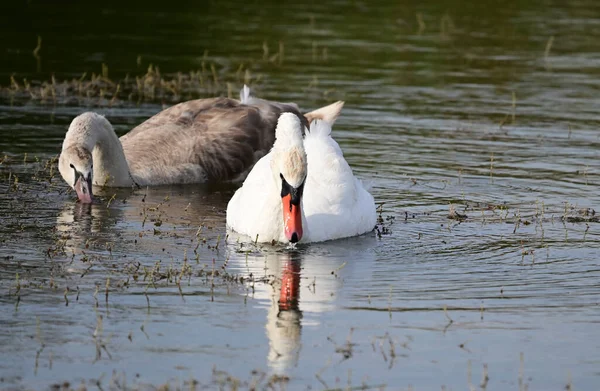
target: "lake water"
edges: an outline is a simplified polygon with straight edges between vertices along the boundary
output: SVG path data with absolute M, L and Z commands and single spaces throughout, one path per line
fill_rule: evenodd
M 8 6 L 0 17 L 0 154 L 0 389 L 94 388 L 107 389 L 152 389 L 166 384 L 172 389 L 383 389 L 592 390 L 600 388 L 600 224 L 595 211 L 600 207 L 600 7 L 596 1 L 420 2 L 267 2 L 217 2 L 173 6 L 163 3 L 105 1 L 98 4 L 34 2 Z M 246 81 L 261 98 L 297 102 L 305 111 L 341 99 L 347 102 L 333 132 L 355 174 L 369 184 L 382 213 L 379 231 L 356 238 L 290 247 L 247 244 L 227 235 L 224 212 L 235 186 L 195 186 L 99 191 L 101 202 L 89 207 L 75 203 L 75 196 L 58 174 L 55 159 L 71 118 L 90 109 L 107 115 L 120 135 L 179 99 L 236 94 Z

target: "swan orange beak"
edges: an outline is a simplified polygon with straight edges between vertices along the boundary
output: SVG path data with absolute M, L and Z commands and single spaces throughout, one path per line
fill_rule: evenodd
M 294 204 L 292 202 L 292 197 L 289 193 L 282 197 L 283 209 L 284 230 L 286 238 L 292 243 L 296 243 L 301 239 L 303 234 L 301 212 L 300 203 Z
M 81 203 L 93 203 L 92 185 L 92 180 L 90 174 L 86 180 L 83 175 L 79 175 L 75 183 L 74 188 L 77 194 L 78 198 Z

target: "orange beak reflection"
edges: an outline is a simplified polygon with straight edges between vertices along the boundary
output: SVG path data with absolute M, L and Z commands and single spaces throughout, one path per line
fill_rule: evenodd
M 282 272 L 281 281 L 280 297 L 278 302 L 280 311 L 294 310 L 298 310 L 300 286 L 300 277 L 301 269 L 299 260 L 289 260 L 284 264 Z
M 292 199 L 291 194 L 288 194 L 282 197 L 283 209 L 284 231 L 287 239 L 292 243 L 296 243 L 301 239 L 303 234 L 301 212 L 300 205 L 295 205 L 291 203 Z

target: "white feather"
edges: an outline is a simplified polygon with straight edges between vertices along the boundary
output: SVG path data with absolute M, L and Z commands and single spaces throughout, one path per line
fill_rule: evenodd
M 240 102 L 243 104 L 249 104 L 250 98 L 250 89 L 245 83 L 243 87 L 240 91 Z

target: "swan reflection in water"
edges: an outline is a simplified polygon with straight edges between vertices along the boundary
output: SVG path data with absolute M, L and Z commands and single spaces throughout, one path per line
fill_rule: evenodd
M 217 190 L 201 186 L 167 186 L 163 187 L 152 187 L 133 191 L 129 189 L 104 189 L 103 199 L 91 204 L 67 201 L 57 217 L 56 229 L 64 241 L 67 254 L 80 254 L 92 247 L 97 250 L 104 250 L 113 244 L 125 251 L 132 250 L 127 244 L 136 243 L 136 250 L 162 253 L 165 246 L 169 247 L 165 241 L 149 240 L 139 236 L 140 232 L 154 229 L 171 232 L 175 230 L 180 236 L 187 237 L 189 232 L 196 232 L 199 226 L 204 225 L 218 228 L 224 225 L 224 210 L 231 191 L 227 186 Z M 173 243 L 172 249 L 177 250 L 177 243 Z M 154 224 L 160 219 L 160 224 Z
M 276 279 L 273 289 L 272 302 L 267 314 L 266 332 L 269 340 L 269 352 L 267 358 L 270 366 L 274 369 L 283 369 L 297 365 L 301 344 L 301 326 L 302 312 L 299 307 L 301 266 L 302 260 L 299 253 L 290 253 L 278 255 L 273 262 L 267 261 L 273 267 L 279 269 L 280 279 Z
M 375 255 L 372 246 L 375 240 L 370 234 L 360 237 L 304 246 L 294 249 L 285 248 L 266 253 L 256 253 L 249 255 L 247 261 L 240 259 L 240 267 L 256 276 L 265 275 L 274 281 L 270 284 L 255 284 L 253 298 L 268 305 L 267 309 L 265 330 L 269 345 L 267 356 L 267 364 L 274 372 L 283 374 L 298 365 L 302 347 L 302 334 L 321 326 L 323 314 L 330 312 L 340 305 L 338 297 L 353 292 L 344 292 L 344 280 L 356 273 L 368 272 L 372 268 Z
M 123 218 L 123 210 L 112 208 L 108 208 L 104 205 L 96 205 L 80 203 L 75 203 L 68 201 L 65 205 L 57 217 L 56 222 L 56 229 L 64 243 L 65 253 L 79 255 L 89 249 L 90 244 L 105 246 L 116 238 L 115 231 L 115 227 L 116 221 Z

